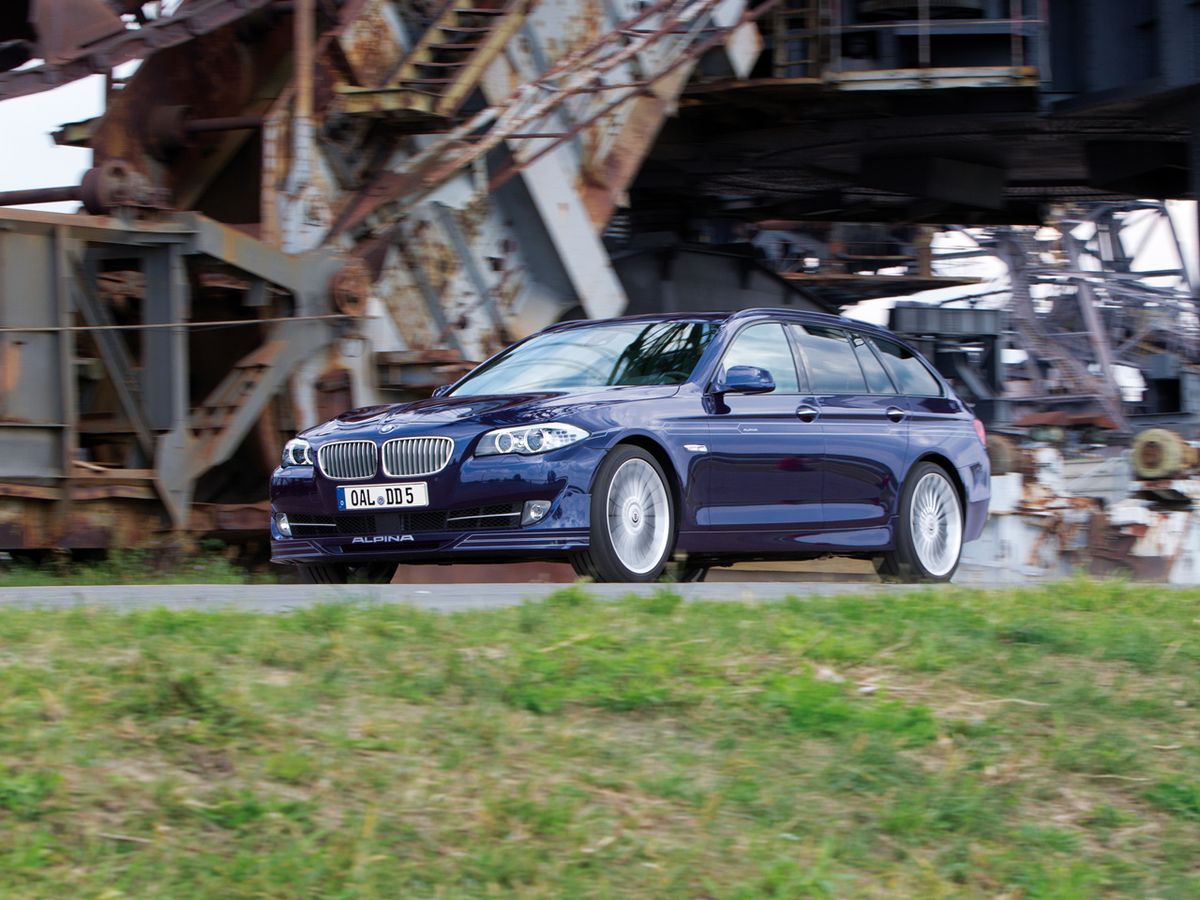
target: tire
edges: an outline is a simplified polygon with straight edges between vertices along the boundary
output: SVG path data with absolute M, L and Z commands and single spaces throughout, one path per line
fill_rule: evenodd
M 300 565 L 298 574 L 300 582 L 310 584 L 347 584 L 351 583 L 384 584 L 390 583 L 398 565 L 394 563 L 370 563 L 364 565 L 351 567 L 343 564 L 322 564 Z
M 944 468 L 933 463 L 923 462 L 914 466 L 904 484 L 896 527 L 896 549 L 875 559 L 875 568 L 883 579 L 911 583 L 947 582 L 953 577 L 961 558 L 963 527 L 962 504 L 955 486 Z
M 588 550 L 573 556 L 572 563 L 576 572 L 597 582 L 640 583 L 656 581 L 664 571 L 673 551 L 676 536 L 675 513 L 669 482 L 658 462 L 646 451 L 631 445 L 619 445 L 606 456 L 599 467 L 592 491 L 590 507 L 590 544 Z

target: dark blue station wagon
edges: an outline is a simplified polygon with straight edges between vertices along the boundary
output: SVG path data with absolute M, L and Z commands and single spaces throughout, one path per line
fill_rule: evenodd
M 887 331 L 842 318 L 788 310 L 760 309 L 724 314 L 676 314 L 559 324 L 511 346 L 426 401 L 352 410 L 289 441 L 271 481 L 273 561 L 300 566 L 307 581 L 390 580 L 399 562 L 570 560 L 578 573 L 599 581 L 640 582 L 670 574 L 680 580 L 702 580 L 709 567 L 748 560 L 802 559 L 831 554 L 871 558 L 882 574 L 906 580 L 947 581 L 957 568 L 963 543 L 979 537 L 988 512 L 989 472 L 982 426 L 923 357 Z

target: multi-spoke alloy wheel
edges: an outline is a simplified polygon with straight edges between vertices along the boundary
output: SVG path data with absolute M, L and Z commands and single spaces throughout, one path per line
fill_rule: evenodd
M 876 561 L 876 567 L 881 575 L 906 581 L 949 581 L 958 565 L 962 549 L 963 515 L 959 495 L 944 469 L 932 463 L 921 463 L 913 469 L 905 483 L 897 522 L 896 549 Z
M 573 560 L 577 572 L 599 581 L 652 581 L 662 573 L 674 544 L 675 530 L 672 500 L 664 473 L 657 461 L 644 450 L 630 445 L 622 445 L 613 450 L 602 463 L 593 486 L 591 509 L 590 549 Z
M 670 510 L 667 492 L 655 468 L 646 460 L 635 458 L 622 463 L 613 477 L 608 489 L 607 518 L 608 533 L 614 549 L 621 563 L 632 572 L 642 575 L 656 567 L 668 543 L 670 524 Z
M 944 475 L 936 471 L 924 475 L 916 485 L 911 504 L 909 525 L 915 551 L 919 561 L 928 573 L 936 577 L 944 576 L 957 565 L 961 545 L 962 525 L 956 493 Z

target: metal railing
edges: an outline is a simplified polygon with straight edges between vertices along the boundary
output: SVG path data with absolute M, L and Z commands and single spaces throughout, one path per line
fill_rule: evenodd
M 836 80 L 848 73 L 914 69 L 958 71 L 966 76 L 975 69 L 981 76 L 997 69 L 1022 70 L 1031 66 L 1043 72 L 1048 66 L 1043 35 L 1048 22 L 1047 0 L 834 0 L 781 0 L 762 26 L 771 48 L 774 78 Z

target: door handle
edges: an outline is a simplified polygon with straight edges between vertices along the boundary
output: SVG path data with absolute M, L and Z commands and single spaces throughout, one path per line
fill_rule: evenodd
M 893 422 L 897 423 L 902 422 L 906 415 L 905 411 L 897 407 L 888 407 L 886 413 L 887 417 Z
M 805 404 L 800 406 L 796 410 L 796 415 L 802 422 L 809 423 L 814 422 L 820 413 L 815 407 Z

